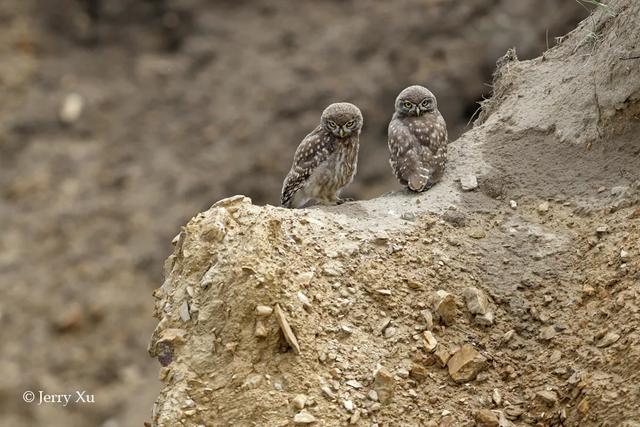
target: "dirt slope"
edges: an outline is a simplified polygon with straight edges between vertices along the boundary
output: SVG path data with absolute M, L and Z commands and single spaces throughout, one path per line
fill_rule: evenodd
M 512 52 L 499 62 L 494 85 L 495 97 L 485 105 L 479 123 L 451 145 L 450 167 L 441 183 L 423 195 L 396 193 L 368 201 L 295 211 L 256 206 L 242 196 L 226 199 L 191 220 L 175 240 L 176 248 L 165 264 L 165 282 L 156 292 L 156 315 L 160 320 L 150 344 L 150 351 L 164 366 L 159 374 L 165 385 L 154 406 L 154 426 L 280 425 L 501 425 L 636 426 L 640 422 L 638 376 L 640 356 L 640 91 L 640 61 L 623 59 L 640 50 L 640 3 L 620 0 L 581 23 L 560 45 L 534 60 L 518 62 Z M 459 179 L 477 176 L 478 189 L 462 192 Z

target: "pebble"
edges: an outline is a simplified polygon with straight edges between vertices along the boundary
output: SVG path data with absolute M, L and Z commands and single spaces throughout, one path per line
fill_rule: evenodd
M 382 367 L 378 367 L 374 374 L 374 382 L 373 387 L 377 394 L 380 403 L 385 404 L 389 402 L 392 398 L 394 394 L 395 388 L 395 380 L 390 372 L 386 368 Z
M 538 212 L 541 213 L 545 213 L 549 211 L 549 202 L 545 201 L 545 202 L 540 203 L 537 208 Z
M 483 371 L 487 366 L 487 359 L 479 353 L 471 344 L 464 344 L 456 353 L 451 356 L 447 363 L 449 374 L 455 382 L 461 383 L 471 381 L 475 379 L 479 372 Z
M 512 338 L 515 334 L 516 330 L 512 329 L 508 331 L 503 335 L 502 340 L 503 343 L 508 343 Z
M 502 401 L 502 397 L 498 389 L 494 389 L 492 395 L 492 400 L 495 404 L 497 407 L 501 406 Z
M 486 237 L 486 233 L 483 229 L 476 227 L 472 227 L 468 232 L 469 237 L 477 239 L 481 239 L 485 237 Z
M 183 322 L 187 322 L 191 319 L 189 309 L 188 303 L 186 301 L 180 306 L 179 313 L 180 317 Z
M 544 402 L 546 405 L 551 406 L 555 405 L 558 399 L 556 392 L 549 390 L 544 390 L 536 393 L 536 398 Z
M 488 312 L 482 315 L 477 315 L 475 318 L 475 322 L 480 325 L 483 326 L 489 326 L 493 325 L 494 321 L 494 313 L 490 311 L 488 311 Z
M 307 401 L 307 396 L 303 394 L 297 394 L 292 401 L 294 407 L 298 409 L 298 410 L 302 410 L 304 408 Z
M 431 311 L 432 310 L 426 309 L 420 312 L 426 324 L 426 329 L 431 330 L 433 327 L 433 315 Z
M 552 339 L 556 336 L 557 332 L 553 326 L 547 326 L 540 329 L 540 333 L 539 335 L 541 339 L 547 341 Z
M 350 380 L 346 381 L 346 383 L 347 385 L 353 388 L 358 389 L 362 388 L 363 386 L 361 383 L 356 380 Z
M 413 363 L 410 370 L 410 377 L 418 381 L 422 381 L 426 379 L 427 377 L 427 369 L 423 366 L 419 364 L 415 363 Z
M 404 368 L 401 368 L 396 371 L 396 375 L 401 378 L 405 379 L 409 377 L 409 373 L 410 374 L 408 370 Z
M 353 412 L 354 408 L 354 405 L 352 401 L 350 400 L 344 400 L 343 403 L 344 408 L 349 412 Z
M 516 201 L 514 200 L 510 200 L 509 202 L 511 209 L 517 209 L 518 205 Z
M 445 325 L 450 325 L 454 322 L 456 315 L 457 310 L 455 300 L 453 296 L 447 292 L 443 290 L 439 290 L 432 296 L 432 306 L 435 312 Z
M 266 337 L 268 334 L 268 329 L 264 321 L 258 319 L 256 322 L 254 335 L 257 337 L 262 338 Z
M 446 366 L 451 354 L 449 350 L 442 346 L 440 346 L 437 351 L 435 351 L 434 355 L 436 363 L 442 368 Z
M 596 228 L 596 234 L 600 237 L 608 232 L 608 227 L 604 225 L 603 225 Z
M 374 390 L 370 390 L 367 395 L 368 398 L 373 401 L 377 401 L 378 399 L 378 395 L 376 391 Z
M 350 424 L 353 425 L 357 424 L 359 422 L 361 414 L 361 412 L 360 410 L 356 410 L 351 417 L 349 421 Z
M 425 349 L 429 352 L 433 352 L 436 348 L 438 344 L 438 343 L 435 337 L 431 331 L 425 331 L 423 334 L 423 343 L 425 347 Z
M 384 334 L 385 338 L 390 338 L 394 336 L 396 334 L 397 330 L 395 327 L 388 327 L 384 330 Z
M 620 259 L 624 262 L 628 261 L 629 257 L 629 253 L 626 250 L 622 249 L 621 248 L 620 255 Z
M 376 291 L 377 293 L 382 295 L 389 296 L 391 295 L 391 290 L 387 289 L 377 289 Z
M 620 335 L 616 333 L 612 332 L 609 332 L 605 335 L 598 341 L 596 345 L 598 348 L 602 348 L 607 347 L 613 344 L 619 340 L 620 339 Z
M 466 175 L 460 178 L 461 187 L 463 191 L 471 191 L 477 189 L 478 187 L 477 177 L 474 175 Z
M 476 426 L 479 427 L 499 427 L 499 419 L 491 410 L 487 409 L 481 409 L 476 412 L 475 416 Z
M 487 297 L 485 293 L 481 290 L 475 287 L 469 287 L 465 289 L 463 294 L 465 298 L 467 307 L 470 313 L 483 315 L 488 312 L 488 308 L 489 302 Z
M 325 396 L 331 400 L 335 400 L 335 395 L 327 384 L 321 386 L 321 390 Z
M 299 291 L 297 294 L 297 297 L 298 299 L 302 304 L 305 309 L 309 309 L 311 306 L 311 302 L 309 299 L 303 292 Z
M 76 93 L 69 93 L 65 98 L 60 109 L 59 114 L 59 120 L 65 124 L 71 124 L 77 121 L 83 113 L 85 104 L 84 99 L 80 94 Z
M 302 410 L 294 416 L 293 422 L 296 424 L 311 424 L 316 422 L 317 421 L 315 417 L 310 413 L 305 410 Z
M 256 307 L 256 315 L 259 316 L 265 317 L 271 315 L 273 311 L 273 308 L 269 306 L 264 305 L 260 305 Z

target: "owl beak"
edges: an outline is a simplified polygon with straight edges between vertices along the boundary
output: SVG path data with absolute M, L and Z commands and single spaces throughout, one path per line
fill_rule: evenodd
M 346 134 L 346 130 L 345 132 L 344 128 L 340 128 L 339 133 L 340 137 L 343 138 Z
M 416 110 L 416 114 L 418 117 L 421 113 L 421 110 L 419 106 L 417 106 L 415 112 Z

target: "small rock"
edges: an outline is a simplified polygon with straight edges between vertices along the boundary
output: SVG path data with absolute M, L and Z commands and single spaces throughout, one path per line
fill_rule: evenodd
M 438 344 L 438 343 L 435 337 L 431 331 L 425 331 L 423 334 L 423 344 L 425 348 L 428 352 L 433 352 L 436 348 Z
M 391 320 L 391 318 L 387 317 L 385 317 L 378 322 L 376 329 L 379 335 L 383 335 L 386 329 L 390 324 Z
M 432 310 L 426 309 L 421 311 L 422 316 L 425 321 L 426 327 L 427 330 L 431 330 L 433 327 L 433 315 L 431 311 Z
M 608 232 L 608 227 L 604 225 L 603 225 L 596 228 L 596 234 L 599 236 L 597 237 L 601 237 Z
M 307 396 L 303 394 L 297 394 L 292 401 L 293 406 L 297 409 L 302 410 L 304 408 L 307 401 Z
M 180 306 L 179 313 L 180 317 L 183 322 L 187 322 L 191 319 L 189 310 L 189 306 L 187 302 L 186 301 Z
M 460 178 L 461 187 L 463 191 L 470 191 L 474 190 L 478 188 L 478 184 L 477 179 L 475 175 L 466 175 Z
M 80 94 L 76 93 L 71 93 L 65 97 L 59 112 L 59 118 L 62 123 L 67 124 L 71 124 L 75 122 L 79 119 L 83 112 L 85 103 L 83 98 Z
M 494 313 L 490 311 L 488 311 L 488 312 L 482 315 L 477 315 L 475 318 L 475 322 L 480 325 L 483 326 L 489 326 L 493 325 L 494 321 Z
M 391 290 L 387 289 L 377 289 L 376 292 L 381 295 L 390 296 L 391 294 Z
M 396 334 L 397 330 L 395 327 L 387 327 L 384 332 L 384 333 L 385 338 L 390 338 L 394 336 Z
M 302 304 L 305 309 L 309 309 L 311 306 L 311 302 L 309 299 L 303 292 L 299 291 L 297 294 L 297 297 L 298 299 Z
M 413 363 L 410 370 L 410 377 L 418 381 L 422 381 L 426 379 L 427 375 L 427 369 L 423 366 L 419 364 Z
M 456 315 L 457 310 L 455 300 L 453 296 L 447 292 L 443 290 L 438 290 L 432 298 L 432 306 L 435 312 L 445 325 L 450 325 L 454 322 Z
M 517 203 L 515 200 L 510 200 L 509 202 L 511 209 L 517 209 L 518 204 Z
M 347 382 L 346 380 L 346 385 L 348 385 L 353 388 L 358 389 L 362 388 L 363 386 L 361 383 L 356 380 L 348 380 Z
M 256 307 L 256 315 L 259 316 L 265 317 L 271 315 L 273 311 L 273 307 L 262 305 L 260 305 Z
M 549 208 L 549 202 L 545 201 L 538 205 L 537 209 L 540 214 L 548 212 Z
M 481 239 L 485 237 L 486 237 L 486 232 L 482 229 L 478 227 L 472 227 L 468 232 L 469 237 L 477 239 Z
M 502 338 L 502 342 L 506 344 L 507 343 L 510 341 L 515 334 L 516 331 L 513 329 L 511 329 L 504 334 Z
M 590 406 L 587 397 L 584 397 L 577 406 L 578 411 L 584 416 L 585 415 L 589 412 Z
M 263 338 L 267 336 L 268 334 L 268 329 L 265 322 L 261 319 L 257 319 L 256 322 L 254 335 L 259 338 Z
M 368 398 L 373 401 L 377 401 L 378 399 L 378 395 L 376 391 L 374 390 L 370 390 L 367 395 Z
M 498 389 L 494 389 L 492 395 L 492 400 L 495 404 L 495 405 L 499 407 L 501 405 L 502 401 L 502 397 Z
M 469 287 L 465 289 L 464 294 L 463 294 L 465 298 L 467 307 L 470 313 L 483 315 L 487 313 L 488 309 L 489 302 L 487 297 L 485 293 L 479 289 L 474 287 Z
M 351 425 L 354 425 L 358 423 L 360 419 L 361 415 L 361 411 L 360 410 L 356 410 L 351 417 L 349 421 L 350 426 Z
M 448 361 L 447 365 L 449 373 L 453 380 L 459 383 L 472 381 L 477 375 L 487 367 L 487 359 L 479 353 L 474 347 L 469 344 L 464 344 Z
M 606 187 L 602 186 L 598 188 L 597 191 L 598 193 L 602 193 L 602 192 L 606 191 Z
M 352 401 L 350 400 L 344 400 L 343 403 L 344 408 L 349 412 L 353 412 L 354 408 L 354 405 Z
M 499 419 L 491 410 L 487 409 L 481 409 L 476 412 L 475 416 L 476 426 L 479 427 L 499 427 Z
M 377 394 L 380 403 L 385 404 L 389 402 L 393 396 L 395 389 L 395 380 L 392 375 L 388 370 L 383 367 L 379 367 L 374 374 L 374 382 L 373 387 Z
M 317 421 L 315 417 L 310 413 L 305 410 L 302 410 L 294 416 L 293 422 L 296 424 L 300 424 L 302 425 L 315 423 Z
M 626 250 L 622 249 L 621 248 L 620 255 L 620 259 L 624 262 L 628 261 L 629 259 L 629 254 Z
M 547 326 L 542 328 L 541 327 L 539 337 L 543 340 L 547 341 L 553 339 L 556 335 L 557 334 L 555 328 L 552 326 Z
M 616 333 L 612 332 L 608 332 L 597 342 L 596 346 L 600 348 L 608 347 L 616 342 L 620 339 L 620 335 Z
M 558 399 L 556 392 L 549 390 L 544 390 L 536 393 L 536 398 L 544 402 L 546 405 L 551 406 L 555 405 Z
M 438 365 L 442 368 L 446 366 L 449 359 L 451 355 L 450 351 L 446 348 L 442 346 L 440 346 L 436 352 L 434 354 L 435 360 Z
M 277 303 L 275 307 L 275 312 L 276 318 L 279 324 L 284 336 L 286 340 L 289 344 L 296 354 L 300 354 L 300 348 L 297 339 L 294 334 L 282 310 Z
M 321 385 L 321 390 L 325 396 L 331 400 L 335 400 L 335 395 L 332 391 L 330 387 L 328 385 L 324 384 L 325 385 Z
M 404 368 L 401 368 L 396 371 L 396 375 L 404 379 L 408 378 L 410 373 L 409 372 L 408 370 Z

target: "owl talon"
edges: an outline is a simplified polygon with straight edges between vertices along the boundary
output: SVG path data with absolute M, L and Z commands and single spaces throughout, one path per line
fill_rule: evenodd
M 336 205 L 341 205 L 347 202 L 352 202 L 355 200 L 352 198 L 340 198 L 336 200 Z

